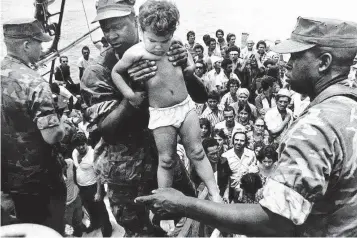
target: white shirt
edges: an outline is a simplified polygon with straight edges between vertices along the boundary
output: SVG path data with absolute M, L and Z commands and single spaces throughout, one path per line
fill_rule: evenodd
M 303 100 L 301 100 L 301 94 L 297 93 L 296 93 L 292 95 L 292 102 L 294 106 L 294 109 L 293 114 L 294 118 L 297 118 L 307 107 L 310 103 L 310 98 L 308 96 Z
M 72 153 L 72 157 L 75 165 L 77 169 L 76 171 L 77 173 L 77 177 L 76 175 L 78 185 L 83 186 L 88 186 L 92 185 L 96 183 L 96 176 L 94 168 L 94 150 L 89 146 L 86 154 L 82 159 L 81 163 L 78 163 L 79 152 L 78 152 L 76 148 Z
M 242 59 L 246 59 L 245 58 L 250 56 L 251 55 L 256 53 L 255 49 L 253 48 L 250 52 L 247 47 L 246 47 L 242 49 L 241 54 L 240 54 Z
M 223 121 L 218 123 L 217 123 L 214 128 L 217 129 L 222 129 L 229 139 L 230 146 L 231 148 L 232 144 L 231 138 L 233 134 L 233 132 L 241 131 L 245 131 L 245 127 L 236 121 L 235 120 L 235 124 L 231 131 L 229 130 L 226 125 L 226 120 Z
M 265 116 L 264 119 L 266 123 L 266 125 L 269 131 L 273 130 L 280 126 L 283 122 L 283 120 L 279 111 L 278 110 L 277 106 L 275 106 L 267 111 Z M 278 143 L 280 142 L 280 139 L 289 126 L 292 124 L 293 120 L 293 114 L 291 110 L 287 108 L 287 113 L 291 115 L 291 119 L 288 124 L 288 126 L 284 128 L 284 130 L 279 134 L 280 135 L 273 140 Z
M 234 150 L 234 148 L 233 148 L 222 154 L 222 157 L 226 158 L 228 162 L 230 168 L 232 172 L 232 175 L 230 176 L 231 180 L 231 187 L 235 188 L 240 185 L 241 177 L 245 174 L 251 172 L 258 172 L 257 161 L 255 154 L 251 149 L 245 148 L 241 158 L 239 158 L 236 154 Z
M 81 56 L 78 61 L 77 66 L 80 68 L 84 68 L 84 69 L 88 67 L 90 65 L 94 64 L 95 62 L 93 58 L 89 56 L 88 60 L 85 60 L 83 56 Z
M 216 82 L 221 82 L 221 79 L 219 78 L 223 77 L 224 74 L 222 68 L 218 74 L 215 69 L 213 69 L 207 73 L 209 89 L 212 91 L 215 90 L 217 90 L 217 85 L 219 85 L 220 84 Z

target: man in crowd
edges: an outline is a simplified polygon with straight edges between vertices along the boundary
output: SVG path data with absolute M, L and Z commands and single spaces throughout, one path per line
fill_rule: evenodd
M 195 43 L 195 32 L 191 31 L 190 30 L 187 34 L 187 43 L 184 45 L 185 47 L 192 56 L 193 57 L 195 57 L 196 53 L 194 49 Z
M 268 56 L 266 52 L 267 45 L 265 41 L 261 40 L 256 44 L 257 54 L 258 57 L 256 57 L 258 61 L 259 60 L 263 65 L 264 63 L 268 58 Z
M 232 33 L 228 33 L 227 38 L 226 36 L 227 42 L 227 46 L 228 48 L 232 46 L 235 46 L 236 36 L 236 35 Z
M 7 50 L 7 55 L 1 63 L 1 90 L 2 94 L 1 117 L 1 138 L 2 184 L 1 189 L 3 193 L 9 194 L 15 205 L 16 217 L 20 223 L 33 223 L 47 226 L 62 234 L 64 233 L 64 214 L 66 203 L 66 187 L 62 174 L 62 164 L 53 153 L 53 145 L 61 141 L 65 133 L 61 122 L 53 105 L 51 90 L 48 83 L 35 71 L 30 68 L 39 60 L 42 49 L 41 43 L 51 41 L 51 37 L 45 34 L 40 22 L 34 19 L 16 19 L 3 24 L 4 40 Z
M 186 197 L 173 189 L 156 190 L 153 195 L 136 199 L 137 202 L 146 204 L 158 214 L 163 215 L 179 213 L 191 218 L 230 232 L 252 236 L 356 236 L 357 232 L 357 195 L 356 191 L 357 175 L 357 113 L 357 88 L 348 84 L 347 76 L 357 51 L 357 23 L 336 20 L 299 17 L 296 26 L 289 39 L 275 46 L 273 50 L 279 53 L 292 53 L 287 66 L 288 81 L 295 92 L 308 94 L 312 102 L 302 115 L 295 121 L 285 134 L 279 148 L 279 158 L 275 171 L 268 179 L 263 189 L 263 197 L 258 204 L 216 204 L 211 202 Z
M 259 115 L 260 115 L 264 116 L 269 109 L 275 107 L 276 105 L 275 97 L 274 99 L 272 92 L 273 90 L 273 85 L 274 83 L 272 77 L 264 76 L 261 81 L 261 85 L 262 91 L 255 99 L 255 105 L 257 108 Z
M 217 45 L 218 49 L 222 50 L 223 49 L 225 48 L 227 44 L 224 38 L 224 31 L 222 29 L 218 29 L 216 32 L 217 41 Z
M 121 95 L 114 85 L 111 76 L 112 68 L 122 56 L 127 49 L 139 42 L 138 26 L 133 7 L 135 1 L 98 0 L 97 15 L 94 21 L 98 21 L 107 40 L 113 48 L 105 52 L 96 63 L 88 67 L 84 72 L 81 84 L 81 93 L 84 101 L 88 107 L 85 111 L 84 116 L 89 123 L 88 128 L 90 136 L 96 145 L 95 150 L 98 159 L 95 165 L 103 183 L 108 182 L 108 195 L 113 214 L 119 224 L 124 227 L 127 236 L 139 235 L 144 236 L 163 236 L 164 234 L 154 229 L 149 220 L 149 212 L 144 206 L 132 203 L 136 196 L 147 194 L 153 189 L 157 187 L 156 173 L 158 160 L 155 142 L 148 128 L 148 113 L 147 102 L 142 104 L 132 104 Z M 141 80 L 150 80 L 155 74 L 157 67 L 154 62 L 141 61 L 129 70 L 128 74 L 136 83 Z M 175 65 L 180 66 L 184 69 L 193 63 L 185 48 L 180 44 L 172 43 L 169 60 Z M 185 78 L 188 90 L 194 101 L 203 103 L 206 99 L 206 93 L 204 87 L 196 77 Z M 190 189 L 183 176 L 177 183 L 183 183 L 182 188 Z M 97 145 L 98 138 L 102 138 Z M 187 190 L 183 193 L 190 194 Z
M 79 68 L 79 77 L 80 81 L 83 75 L 84 70 L 90 65 L 94 63 L 94 59 L 90 56 L 90 50 L 88 46 L 84 46 L 82 49 L 82 57 L 79 59 L 77 64 Z
M 233 65 L 232 71 L 235 72 L 236 70 L 241 71 L 242 69 L 241 70 L 242 63 L 239 58 L 240 56 L 240 49 L 236 46 L 232 46 L 227 49 L 227 53 L 232 61 Z
M 288 128 L 291 124 L 293 120 L 293 115 L 291 110 L 287 108 L 291 100 L 291 96 L 289 90 L 285 89 L 280 89 L 276 96 L 276 106 L 268 110 L 264 118 L 269 132 L 275 143 L 279 144 L 283 134 Z
M 231 142 L 232 132 L 235 131 L 245 131 L 245 127 L 238 123 L 237 122 L 235 118 L 236 115 L 234 109 L 230 106 L 223 108 L 224 121 L 220 122 L 215 125 L 215 129 L 223 129 L 223 130 L 229 139 L 230 144 Z
M 219 90 L 220 93 L 222 94 L 226 93 L 227 87 L 227 82 L 231 79 L 238 81 L 239 85 L 241 83 L 238 77 L 233 71 L 233 64 L 232 60 L 228 59 L 224 59 L 221 64 L 221 67 L 223 71 L 223 74 L 221 78 L 220 76 L 218 81 L 216 81 L 216 86 L 218 86 Z
M 213 56 L 209 59 L 212 63 L 213 69 L 208 72 L 207 74 L 208 82 L 210 86 L 211 89 L 217 90 L 220 89 L 216 87 L 218 81 L 219 83 L 221 79 L 219 78 L 222 78 L 224 73 L 223 72 L 222 67 L 221 69 L 222 58 L 217 56 Z
M 67 90 L 71 92 L 72 94 L 77 95 L 80 93 L 79 90 L 79 84 L 75 84 L 72 79 L 70 75 L 70 67 L 68 64 L 68 57 L 63 55 L 59 57 L 60 64 L 55 70 L 55 80 L 64 83 Z
M 216 39 L 214 38 L 210 38 L 207 54 L 208 57 L 215 56 L 221 57 L 221 53 L 220 49 L 216 47 L 217 45 Z
M 204 48 L 201 44 L 197 43 L 195 45 L 193 49 L 195 51 L 194 62 L 198 61 L 199 60 L 203 60 L 207 67 L 207 71 L 210 71 L 212 68 L 212 63 L 211 58 L 205 55 L 204 52 Z
M 224 118 L 223 111 L 218 108 L 218 103 L 219 105 L 220 98 L 219 94 L 215 91 L 213 91 L 208 94 L 208 98 L 207 103 L 208 107 L 204 110 L 201 116 L 201 118 L 206 118 L 210 121 L 212 129 L 213 128 L 214 128 L 216 124 L 224 120 Z

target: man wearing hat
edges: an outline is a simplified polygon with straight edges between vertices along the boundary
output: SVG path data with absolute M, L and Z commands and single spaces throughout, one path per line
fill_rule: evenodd
M 153 195 L 137 198 L 136 202 L 146 204 L 159 214 L 181 213 L 188 217 L 216 227 L 221 230 L 252 236 L 357 236 L 357 230 L 357 130 L 357 89 L 346 84 L 347 76 L 357 51 L 357 23 L 327 19 L 299 18 L 290 39 L 275 46 L 272 50 L 281 53 L 291 53 L 291 57 L 287 65 L 287 76 L 292 89 L 300 93 L 306 93 L 312 100 L 310 105 L 290 127 L 282 138 L 279 150 L 279 159 L 274 173 L 268 178 L 263 190 L 263 197 L 258 204 L 215 204 L 211 202 L 186 197 L 173 189 L 157 190 Z
M 279 144 L 281 138 L 283 134 L 288 128 L 291 124 L 293 120 L 293 114 L 291 110 L 287 108 L 291 100 L 291 94 L 288 89 L 280 89 L 275 97 L 276 101 L 276 106 L 268 110 L 265 115 L 264 118 L 268 130 L 275 143 Z
M 61 141 L 65 133 L 61 122 L 55 110 L 52 99 L 52 93 L 48 84 L 31 66 L 39 60 L 42 50 L 41 43 L 51 41 L 51 37 L 45 34 L 40 22 L 34 19 L 16 19 L 3 24 L 4 40 L 7 50 L 7 55 L 1 63 L 1 90 L 2 94 L 1 121 L 1 130 L 2 192 L 10 194 L 15 206 L 16 216 L 20 223 L 34 223 L 47 226 L 63 234 L 64 230 L 64 215 L 66 200 L 66 187 L 62 175 L 62 166 L 52 152 L 53 145 Z
M 111 72 L 113 67 L 128 48 L 139 42 L 138 24 L 133 7 L 135 0 L 98 0 L 97 5 L 97 15 L 93 22 L 99 22 L 105 37 L 112 48 L 103 53 L 96 63 L 85 69 L 81 82 L 81 91 L 82 97 L 87 107 L 83 116 L 89 123 L 88 128 L 90 132 L 97 156 L 96 168 L 102 179 L 103 183 L 108 183 L 108 195 L 113 214 L 119 225 L 124 226 L 127 236 L 163 236 L 163 233 L 156 233 L 149 221 L 148 210 L 142 205 L 134 204 L 133 200 L 137 196 L 149 194 L 151 190 L 157 187 L 157 180 L 156 175 L 158 159 L 155 142 L 148 128 L 148 104 L 146 100 L 142 105 L 131 105 L 119 92 L 112 81 Z M 154 62 L 143 61 L 128 70 L 128 76 L 138 83 L 134 83 L 133 87 L 141 86 L 139 81 L 148 80 L 155 75 L 156 67 Z M 186 68 L 192 59 L 188 60 L 187 50 L 181 44 L 172 44 L 170 54 L 170 60 L 176 65 Z M 207 99 L 204 85 L 196 78 L 185 78 L 189 93 L 194 100 L 203 102 Z M 188 178 L 183 177 L 187 174 L 182 173 L 181 180 L 186 194 L 195 193 L 194 189 L 187 184 Z M 99 134 L 98 138 L 93 138 L 95 134 Z M 174 186 L 180 186 L 175 181 Z

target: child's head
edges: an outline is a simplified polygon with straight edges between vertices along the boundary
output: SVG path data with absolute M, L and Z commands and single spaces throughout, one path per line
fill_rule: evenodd
M 255 195 L 257 191 L 261 188 L 262 188 L 262 181 L 258 173 L 248 173 L 244 175 L 243 175 L 241 179 L 241 183 L 240 187 L 244 190 L 243 191 L 249 194 Z
M 166 53 L 169 49 L 173 35 L 179 22 L 180 15 L 178 10 L 176 6 L 172 3 L 164 0 L 154 1 L 156 0 L 148 0 L 140 7 L 139 12 L 139 21 L 143 35 L 143 41 L 145 45 L 147 51 L 156 55 L 162 55 Z

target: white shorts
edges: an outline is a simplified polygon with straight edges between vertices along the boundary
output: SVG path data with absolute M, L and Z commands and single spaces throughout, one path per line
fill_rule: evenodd
M 152 130 L 153 130 L 160 127 L 172 126 L 178 128 L 180 128 L 186 117 L 189 112 L 195 109 L 195 104 L 189 95 L 188 96 L 185 100 L 180 103 L 170 107 L 162 108 L 155 108 L 149 107 L 150 116 L 148 128 Z

